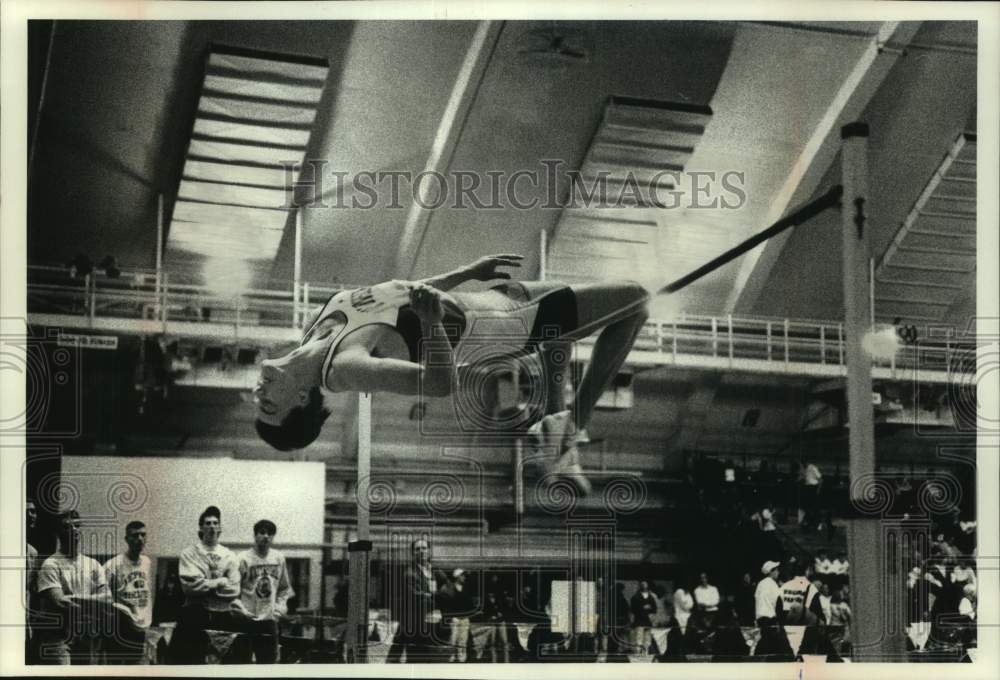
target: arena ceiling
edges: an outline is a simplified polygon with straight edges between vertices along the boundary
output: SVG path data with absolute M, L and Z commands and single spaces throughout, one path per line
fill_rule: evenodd
M 67 22 L 36 26 L 31 69 L 45 84 L 30 177 L 29 260 L 60 264 L 82 251 L 96 258 L 115 253 L 123 267 L 154 266 L 158 194 L 166 197 L 167 266 L 211 278 L 210 260 L 222 247 L 208 224 L 203 252 L 172 253 L 174 220 L 187 213 L 178 196 L 211 46 L 326 59 L 330 68 L 308 140 L 306 156 L 325 160 L 335 171 L 468 171 L 478 173 L 542 169 L 541 160 L 557 159 L 569 170 L 580 169 L 598 131 L 610 96 L 711 109 L 682 164 L 684 170 L 743 173 L 746 200 L 735 210 L 631 208 L 604 211 L 602 229 L 626 236 L 616 241 L 577 238 L 572 247 L 581 264 L 566 277 L 608 278 L 632 272 L 653 290 L 763 227 L 838 179 L 837 132 L 844 119 L 862 118 L 871 124 L 875 255 L 881 258 L 957 137 L 975 128 L 975 25 L 853 23 L 796 25 L 690 22 L 498 22 L 483 28 L 472 22 Z M 560 210 L 446 208 L 415 212 L 405 190 L 399 208 L 303 210 L 303 280 L 362 284 L 393 276 L 426 275 L 494 250 L 524 252 L 528 277 L 538 272 L 540 234 L 546 231 L 552 251 L 561 247 Z M 841 297 L 837 216 L 833 213 L 706 278 L 673 298 L 657 302 L 658 311 L 737 312 L 825 319 L 839 318 Z M 286 287 L 292 276 L 294 220 L 287 216 L 282 236 L 253 264 L 253 284 Z M 974 269 L 962 294 L 948 293 L 946 303 L 922 290 L 905 291 L 931 311 L 907 308 L 915 319 L 958 322 L 974 298 Z M 637 240 L 618 218 L 651 224 Z M 624 149 L 615 162 L 642 163 L 640 154 Z M 869 57 L 873 43 L 891 46 Z M 44 44 L 51 35 L 47 74 Z

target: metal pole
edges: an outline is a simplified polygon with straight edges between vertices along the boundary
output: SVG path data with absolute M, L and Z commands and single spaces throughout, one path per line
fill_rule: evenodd
M 848 523 L 848 551 L 851 568 L 852 601 L 857 613 L 851 622 L 854 660 L 885 661 L 905 657 L 904 630 L 895 625 L 894 618 L 887 610 L 890 599 L 898 599 L 906 591 L 904 582 L 892 578 L 881 516 L 861 510 L 866 504 L 865 497 L 876 483 L 875 464 L 874 417 L 872 403 L 872 361 L 862 346 L 862 337 L 871 329 L 870 286 L 871 265 L 870 248 L 868 153 L 868 125 L 853 122 L 841 130 L 844 195 L 842 212 L 843 278 L 845 309 L 844 331 L 846 343 L 847 381 L 846 391 L 849 428 L 849 485 L 851 518 Z M 893 589 L 899 590 L 890 598 Z
M 547 270 L 547 233 L 543 228 L 540 233 L 540 243 L 539 266 L 539 280 L 542 281 L 546 280 Z
M 369 568 L 371 554 L 369 503 L 368 493 L 371 469 L 370 464 L 371 442 L 371 393 L 358 393 L 358 458 L 356 494 L 357 516 L 357 540 L 350 542 L 348 546 L 350 576 L 347 629 L 345 633 L 346 659 L 348 663 L 367 663 L 368 608 L 370 595 Z
M 300 293 L 301 279 L 302 241 L 302 210 L 300 206 L 295 213 L 294 255 L 293 276 L 293 327 L 298 328 L 301 324 Z
M 158 301 L 160 300 L 163 283 L 162 279 L 163 257 L 164 223 L 164 199 L 162 193 L 158 195 L 157 212 L 157 225 L 156 258 L 155 264 L 156 270 L 156 296 Z
M 95 299 L 96 295 L 96 275 L 92 273 L 85 276 L 85 281 L 86 301 L 88 312 L 89 326 L 93 328 L 93 322 L 95 317 L 96 309 Z
M 29 184 L 31 181 L 34 161 L 36 153 L 39 130 L 41 124 L 43 107 L 45 102 L 52 56 L 55 33 L 57 22 L 53 20 L 49 37 L 49 41 L 46 52 L 46 57 L 42 80 L 40 88 L 38 105 L 36 111 L 35 125 L 32 131 L 32 138 L 29 153 L 29 158 L 27 175 Z
M 514 446 L 514 465 L 515 511 L 518 516 L 524 515 L 524 487 L 523 468 L 524 459 L 523 438 L 519 436 L 515 439 Z M 520 366 L 516 360 L 511 362 L 511 371 L 513 391 L 515 404 L 520 404 Z

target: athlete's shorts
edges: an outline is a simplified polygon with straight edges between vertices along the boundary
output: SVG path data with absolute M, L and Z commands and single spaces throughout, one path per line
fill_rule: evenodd
M 578 323 L 576 295 L 566 284 L 555 282 L 511 282 L 498 285 L 486 291 L 470 293 L 460 292 L 451 294 L 461 308 L 467 319 L 461 345 L 467 342 L 481 343 L 491 341 L 530 352 L 536 351 L 540 343 L 558 339 L 577 329 Z

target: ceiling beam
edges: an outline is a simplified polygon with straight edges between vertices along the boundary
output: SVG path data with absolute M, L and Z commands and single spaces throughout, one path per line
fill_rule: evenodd
M 504 22 L 483 21 L 478 24 L 460 69 L 437 130 L 424 171 L 428 173 L 445 174 L 448 169 L 465 126 L 466 121 L 495 48 Z M 399 278 L 408 279 L 413 277 L 418 255 L 431 218 L 432 211 L 422 206 L 427 205 L 432 182 L 422 182 L 420 186 L 420 200 L 413 200 L 400 240 L 394 267 L 395 275 Z
M 920 22 L 885 22 L 869 40 L 868 46 L 846 76 L 772 202 L 764 224 L 771 224 L 781 218 L 791 206 L 809 201 L 839 150 L 839 130 L 842 125 L 860 116 L 900 56 L 902 48 L 911 41 L 920 26 Z M 786 232 L 770 239 L 743 258 L 734 286 L 727 300 L 724 313 L 745 313 L 752 309 L 759 297 L 792 232 Z

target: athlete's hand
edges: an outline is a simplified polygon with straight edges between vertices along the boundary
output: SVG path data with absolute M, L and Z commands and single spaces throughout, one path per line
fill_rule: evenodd
M 427 323 L 437 323 L 441 321 L 444 315 L 441 303 L 440 292 L 432 287 L 422 284 L 415 284 L 410 291 L 410 303 L 413 310 L 420 319 Z
M 468 265 L 467 269 L 472 280 L 486 281 L 494 279 L 511 279 L 510 273 L 497 271 L 497 267 L 509 267 L 520 268 L 523 256 L 516 254 L 497 254 L 483 257 Z

